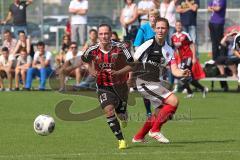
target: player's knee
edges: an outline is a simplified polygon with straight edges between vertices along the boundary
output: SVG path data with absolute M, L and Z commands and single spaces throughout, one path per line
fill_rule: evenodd
M 114 109 L 115 108 L 111 105 L 109 105 L 105 107 L 104 110 L 106 116 L 109 117 L 114 115 L 115 114 Z
M 177 107 L 179 103 L 179 100 L 176 95 L 172 94 L 171 96 L 166 99 L 165 103 L 169 104 L 173 106 Z

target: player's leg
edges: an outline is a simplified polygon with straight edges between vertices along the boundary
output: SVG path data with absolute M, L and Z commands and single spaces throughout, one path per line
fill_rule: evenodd
M 107 122 L 111 130 L 112 131 L 119 142 L 119 149 L 123 149 L 127 148 L 127 145 L 124 139 L 121 129 L 120 124 L 115 114 L 115 108 L 117 97 L 113 92 L 106 90 L 102 89 L 98 89 L 98 97 L 105 114 L 106 118 L 107 118 Z
M 162 108 L 158 111 L 156 118 L 153 124 L 153 126 L 149 132 L 149 136 L 153 138 L 154 138 L 160 142 L 165 143 L 169 143 L 169 140 L 163 136 L 162 132 L 161 134 L 161 129 L 163 125 L 164 124 L 172 117 L 175 112 L 176 112 L 177 108 L 179 101 L 178 103 L 178 98 L 173 94 L 172 94 L 165 99 L 164 98 L 164 103 Z

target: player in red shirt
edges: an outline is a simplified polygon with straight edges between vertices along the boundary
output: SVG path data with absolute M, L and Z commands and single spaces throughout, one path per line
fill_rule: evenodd
M 188 94 L 186 98 L 192 98 L 193 96 L 193 92 L 190 87 L 189 84 L 189 82 L 194 86 L 199 89 L 200 89 L 203 95 L 203 98 L 205 98 L 208 89 L 204 87 L 199 83 L 198 79 L 203 78 L 201 77 L 196 77 L 197 73 L 194 72 L 192 67 L 193 65 L 198 66 L 199 66 L 199 70 L 202 70 L 199 64 L 198 60 L 196 56 L 196 50 L 195 45 L 192 40 L 188 33 L 182 31 L 182 25 L 181 21 L 177 21 L 176 24 L 176 28 L 175 26 L 176 31 L 171 38 L 173 46 L 174 46 L 175 50 L 179 57 L 181 62 L 181 69 L 185 69 L 188 68 L 192 73 L 192 77 L 187 79 L 181 79 L 182 84 L 183 82 L 183 87 L 187 89 L 187 92 Z
M 127 109 L 128 89 L 127 82 L 128 78 L 128 74 L 133 68 L 127 63 L 134 61 L 131 55 L 123 43 L 115 42 L 111 40 L 112 31 L 110 26 L 106 24 L 103 24 L 98 27 L 98 33 L 99 43 L 91 47 L 83 54 L 82 59 L 84 62 L 88 63 L 90 67 L 89 72 L 97 78 L 97 86 L 98 98 L 102 108 L 104 110 L 109 126 L 116 137 L 119 141 L 119 149 L 124 149 L 128 147 L 122 133 L 119 122 L 115 114 L 116 113 L 119 119 L 126 120 L 127 116 Z

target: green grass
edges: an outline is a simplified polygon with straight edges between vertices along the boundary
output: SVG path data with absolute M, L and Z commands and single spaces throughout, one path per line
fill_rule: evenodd
M 147 137 L 149 144 L 132 144 L 131 139 L 141 125 L 144 118 L 144 110 L 142 100 L 138 97 L 136 106 L 129 106 L 130 121 L 128 127 L 123 131 L 129 144 L 129 149 L 121 151 L 117 150 L 117 143 L 113 135 L 107 125 L 104 117 L 100 117 L 87 122 L 69 122 L 61 120 L 55 115 L 55 105 L 63 99 L 70 99 L 74 101 L 71 111 L 74 113 L 86 111 L 97 106 L 98 104 L 97 100 L 81 96 L 77 96 L 65 95 L 54 92 L 42 92 L 34 91 L 32 92 L 0 92 L 0 115 L 1 119 L 0 126 L 1 130 L 0 135 L 0 160 L 9 160 L 13 159 L 26 160 L 76 160 L 87 159 L 91 160 L 95 159 L 102 160 L 135 160 L 144 159 L 149 160 L 153 159 L 172 160 L 197 160 L 201 159 L 208 160 L 223 160 L 228 159 L 235 160 L 239 160 L 240 156 L 240 139 L 239 135 L 240 131 L 239 123 L 240 119 L 240 101 L 238 93 L 234 93 L 212 92 L 208 94 L 206 99 L 202 99 L 200 93 L 196 93 L 194 99 L 184 99 L 182 94 L 177 94 L 180 99 L 180 105 L 176 115 L 175 120 L 169 121 L 163 128 L 164 135 L 171 140 L 171 144 L 160 144 Z M 33 130 L 33 122 L 36 116 L 43 113 L 52 115 L 55 119 L 56 123 L 56 128 L 53 134 L 44 137 L 36 134 Z M 232 84 L 232 90 L 236 85 Z

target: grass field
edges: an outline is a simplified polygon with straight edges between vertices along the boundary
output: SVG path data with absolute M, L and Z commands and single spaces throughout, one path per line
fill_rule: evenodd
M 130 121 L 128 127 L 123 131 L 129 144 L 129 149 L 121 151 L 117 149 L 117 143 L 113 135 L 107 125 L 104 117 L 100 117 L 87 122 L 69 122 L 61 120 L 55 115 L 55 105 L 63 99 L 69 99 L 74 101 L 71 111 L 75 113 L 86 111 L 97 106 L 98 103 L 96 99 L 79 96 L 64 95 L 51 91 L 40 92 L 34 91 L 32 92 L 0 92 L 0 113 L 1 121 L 0 126 L 1 130 L 0 135 L 0 160 L 10 160 L 14 159 L 25 160 L 79 160 L 83 159 L 114 160 L 138 160 L 145 159 L 150 160 L 154 159 L 171 160 L 200 160 L 223 160 L 227 159 L 232 160 L 239 160 L 240 156 L 240 129 L 239 125 L 240 117 L 240 104 L 239 93 L 229 92 L 231 93 L 216 92 L 212 92 L 208 94 L 206 99 L 202 99 L 200 93 L 196 93 L 194 99 L 185 99 L 183 94 L 177 94 L 181 102 L 174 120 L 168 122 L 163 129 L 165 136 L 171 140 L 171 144 L 160 144 L 147 137 L 149 144 L 131 144 L 132 137 L 136 132 L 142 123 L 145 116 L 142 100 L 138 97 L 136 106 L 129 106 Z M 53 134 L 44 137 L 36 134 L 33 130 L 33 122 L 36 116 L 43 113 L 52 115 L 55 119 L 56 123 L 56 128 Z M 230 86 L 235 89 L 236 82 Z

